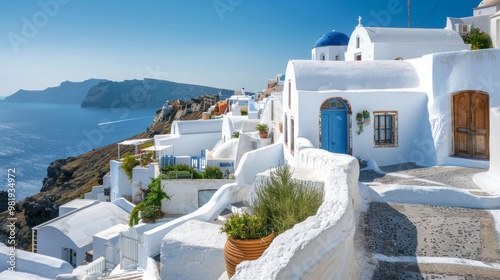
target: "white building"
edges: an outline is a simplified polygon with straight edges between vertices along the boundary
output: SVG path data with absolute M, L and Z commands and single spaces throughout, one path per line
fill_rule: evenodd
M 462 36 L 464 36 L 470 32 L 474 28 L 478 28 L 482 31 L 490 35 L 494 47 L 499 48 L 500 46 L 500 0 L 484 0 L 477 6 L 479 7 L 473 9 L 473 16 L 461 18 L 447 17 L 446 29 L 450 30 L 454 30 Z
M 427 54 L 451 51 L 469 50 L 471 45 L 465 45 L 460 35 L 456 31 L 445 29 L 392 28 L 368 27 L 364 27 L 360 23 L 353 32 L 350 38 L 345 55 L 345 61 L 362 60 L 381 60 L 408 59 L 417 58 Z
M 127 210 L 123 209 L 123 200 L 119 200 L 115 203 L 111 202 L 100 202 L 96 201 L 89 203 L 85 200 L 75 200 L 71 202 L 71 207 L 76 207 L 74 210 L 66 213 L 59 217 L 37 226 L 32 229 L 32 233 L 34 240 L 33 244 L 35 252 L 60 259 L 69 263 L 75 267 L 82 264 L 85 260 L 86 253 L 93 249 L 93 236 L 104 230 L 108 229 L 119 224 L 128 225 L 131 207 Z M 79 202 L 80 207 L 76 206 Z
M 283 98 L 285 120 L 284 141 L 285 157 L 292 163 L 300 146 L 321 148 L 331 152 L 348 154 L 366 159 L 372 159 L 383 165 L 411 161 L 426 165 L 441 165 L 461 161 L 456 157 L 464 157 L 468 159 L 490 159 L 490 109 L 500 107 L 500 96 L 498 86 L 492 79 L 499 76 L 499 51 L 495 49 L 472 51 L 449 52 L 468 48 L 458 34 L 449 30 L 426 30 L 383 28 L 367 28 L 358 26 L 351 37 L 345 59 L 350 60 L 360 54 L 364 61 L 326 62 L 293 60 L 288 63 Z M 441 42 L 441 44 L 433 44 L 426 49 L 420 42 Z M 405 61 L 393 59 L 398 56 L 403 56 Z M 418 57 L 427 52 L 433 53 Z M 439 50 L 448 52 L 439 54 Z M 420 57 L 410 60 L 405 58 Z
M 312 60 L 332 60 L 341 61 L 345 60 L 344 55 L 347 50 L 347 46 L 349 41 L 349 37 L 343 33 L 335 31 L 331 31 L 322 35 L 317 41 L 312 49 Z

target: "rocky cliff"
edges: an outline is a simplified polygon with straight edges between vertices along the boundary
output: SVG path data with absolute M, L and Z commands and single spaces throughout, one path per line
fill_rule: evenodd
M 62 82 L 58 87 L 50 87 L 44 90 L 20 90 L 13 94 L 5 98 L 5 101 L 10 102 L 19 102 L 42 103 L 67 104 L 80 104 L 85 98 L 90 88 L 98 84 L 108 80 L 98 79 L 90 79 L 82 82 L 72 82 L 68 81 Z
M 128 80 L 121 82 L 107 82 L 101 83 L 91 88 L 81 105 L 83 107 L 111 108 L 124 107 L 132 108 L 149 107 L 160 108 L 167 100 L 172 100 L 176 99 L 186 101 L 191 98 L 206 94 L 219 94 L 224 98 L 228 97 L 235 92 L 231 90 L 189 84 L 185 84 L 168 81 L 148 79 L 142 80 Z

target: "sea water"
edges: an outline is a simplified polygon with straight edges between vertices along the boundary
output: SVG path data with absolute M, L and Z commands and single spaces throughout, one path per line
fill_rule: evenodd
M 8 190 L 8 172 L 15 169 L 15 176 L 16 200 L 19 201 L 40 191 L 43 180 L 47 173 L 47 167 L 54 160 L 78 155 L 100 147 L 127 139 L 146 130 L 152 123 L 156 108 L 131 109 L 125 108 L 102 109 L 90 108 L 82 108 L 78 105 L 69 105 L 30 103 L 20 103 L 0 102 L 0 190 Z

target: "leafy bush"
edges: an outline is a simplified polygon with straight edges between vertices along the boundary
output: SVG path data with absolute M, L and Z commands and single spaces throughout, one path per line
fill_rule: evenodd
M 191 179 L 191 173 L 187 171 L 170 171 L 166 173 L 162 173 L 162 179 L 168 180 L 183 179 Z M 194 178 L 194 176 L 193 175 L 193 179 L 196 179 L 198 178 Z
M 142 166 L 146 166 L 152 162 L 154 154 L 154 153 L 150 151 L 148 152 L 142 156 L 141 165 Z
M 232 138 L 239 138 L 240 132 L 237 131 L 232 134 Z
M 145 207 L 147 206 L 145 202 L 140 202 L 134 207 L 130 215 L 129 222 L 129 226 L 133 226 L 137 224 L 138 224 L 139 220 L 138 213 L 140 211 Z
M 248 111 L 244 110 L 241 110 L 241 115 L 244 116 L 248 115 Z
M 163 217 L 163 213 L 161 211 L 160 206 L 156 205 L 146 205 L 141 211 L 141 218 L 143 221 L 144 222 L 154 222 L 158 219 L 162 218 Z
M 193 168 L 186 164 L 181 164 L 173 166 L 171 165 L 166 165 L 162 167 L 162 172 L 165 176 L 162 177 L 165 179 L 176 179 L 176 172 L 174 171 L 179 171 L 179 177 L 177 178 L 191 178 L 191 174 L 193 174 L 193 179 L 201 179 L 202 175 Z
M 304 184 L 296 180 L 292 179 L 292 174 L 289 165 L 278 167 L 275 171 L 271 171 L 270 178 L 255 188 L 256 195 L 252 202 L 253 206 L 253 213 L 257 216 L 264 217 L 267 225 L 273 229 L 277 235 L 293 227 L 294 225 L 303 221 L 308 217 L 316 214 L 319 207 L 322 203 L 324 194 L 323 190 L 308 184 Z
M 471 49 L 475 50 L 480 49 L 492 48 L 493 46 L 491 38 L 488 34 L 482 31 L 478 28 L 472 28 L 472 30 L 463 38 L 465 43 L 468 44 L 472 44 Z
M 205 171 L 203 173 L 203 178 L 206 179 L 223 179 L 224 175 L 222 171 L 219 168 L 215 167 L 206 167 Z
M 145 201 L 146 205 L 151 206 L 149 205 L 161 206 L 161 201 L 164 199 L 170 200 L 172 198 L 162 189 L 161 182 L 161 177 L 159 176 L 159 177 L 150 179 L 152 180 L 148 187 L 149 188 L 149 192 L 148 193 Z
M 132 172 L 133 168 L 139 165 L 139 161 L 135 155 L 128 153 L 124 155 L 122 161 L 122 165 L 119 167 L 124 170 L 125 173 L 130 180 L 132 179 Z
M 221 232 L 225 232 L 229 236 L 234 239 L 252 239 L 261 238 L 267 236 L 271 231 L 264 220 L 257 216 L 251 216 L 245 213 L 242 215 L 231 215 L 229 220 L 226 221 L 223 227 L 221 227 Z

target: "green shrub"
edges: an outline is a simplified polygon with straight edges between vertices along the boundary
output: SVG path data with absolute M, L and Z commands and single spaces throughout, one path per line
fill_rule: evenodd
M 258 216 L 251 216 L 246 213 L 245 212 L 242 216 L 233 214 L 229 217 L 231 218 L 225 222 L 223 227 L 220 228 L 221 232 L 225 232 L 229 236 L 234 239 L 255 239 L 264 237 L 270 234 L 271 231 L 263 219 Z
M 141 166 L 146 166 L 152 162 L 154 154 L 154 153 L 150 151 L 148 152 L 143 155 L 142 154 Z
M 241 115 L 244 116 L 248 115 L 248 111 L 244 110 L 241 110 Z
M 190 171 L 195 170 L 188 165 L 186 164 L 179 164 L 174 166 L 175 167 L 174 170 L 183 171 Z
M 215 167 L 206 167 L 205 171 L 203 173 L 203 178 L 206 179 L 223 179 L 224 175 L 222 171 L 219 168 Z
M 158 219 L 162 218 L 163 217 L 163 213 L 161 211 L 160 206 L 156 205 L 146 205 L 141 211 L 141 218 L 143 222 L 154 222 Z
M 130 180 L 132 179 L 132 172 L 133 168 L 139 165 L 139 161 L 135 155 L 128 153 L 124 155 L 122 159 L 122 165 L 119 167 L 124 170 L 125 173 Z
M 138 213 L 140 211 L 145 207 L 147 206 L 145 202 L 140 202 L 134 207 L 130 215 L 129 222 L 129 226 L 133 226 L 137 224 L 138 224 L 139 220 Z
M 232 134 L 232 138 L 239 138 L 240 132 L 237 131 Z
M 172 198 L 162 189 L 161 182 L 161 177 L 159 176 L 156 178 L 151 178 L 151 182 L 148 187 L 149 189 L 145 202 L 147 206 L 153 205 L 162 207 L 161 206 L 161 201 L 164 199 L 170 200 Z
M 162 167 L 162 173 L 164 174 L 163 178 L 166 179 L 187 178 L 191 178 L 191 173 L 193 179 L 202 179 L 202 175 L 197 171 L 193 168 L 186 164 L 180 164 L 174 166 L 170 165 L 166 165 Z M 176 172 L 174 171 L 179 171 L 178 177 L 176 176 Z
M 277 167 L 275 171 L 271 171 L 270 178 L 256 187 L 255 192 L 256 194 L 252 202 L 253 212 L 256 216 L 264 217 L 268 226 L 272 228 L 277 235 L 293 227 L 294 225 L 303 221 L 308 217 L 316 214 L 319 207 L 322 203 L 324 194 L 323 189 L 317 188 L 309 184 L 302 183 L 292 178 L 292 174 L 289 165 Z

